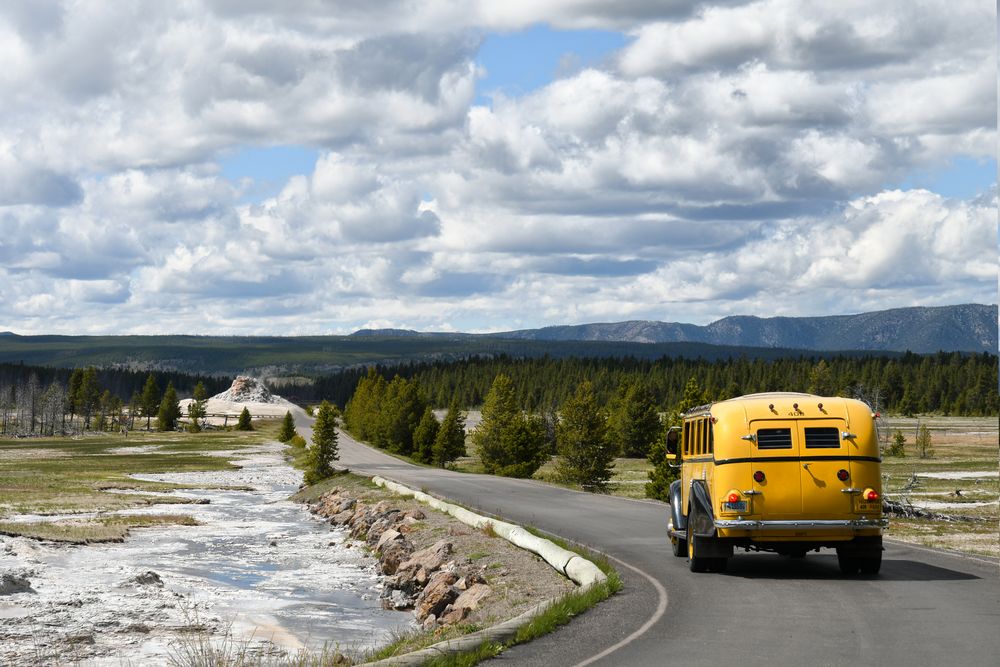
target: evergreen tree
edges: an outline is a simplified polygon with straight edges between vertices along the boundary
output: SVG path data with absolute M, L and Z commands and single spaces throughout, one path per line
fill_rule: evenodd
M 473 436 L 473 440 L 487 473 L 516 477 L 530 477 L 548 458 L 545 446 L 545 429 L 541 419 L 528 417 L 516 405 L 513 386 L 509 377 L 500 373 L 495 379 L 482 407 L 482 421 Z
M 629 382 L 622 385 L 618 399 L 609 418 L 610 436 L 618 446 L 622 456 L 636 458 L 648 456 L 650 449 L 663 429 L 653 396 L 647 387 L 636 382 Z
M 813 394 L 821 396 L 827 396 L 835 393 L 832 376 L 830 368 L 825 359 L 820 359 L 815 365 L 810 372 L 807 392 Z
M 193 393 L 192 401 L 188 406 L 188 413 L 190 420 L 189 428 L 190 432 L 196 433 L 201 431 L 201 427 L 200 420 L 206 416 L 206 411 L 207 391 L 203 383 L 199 381 L 195 387 Z
M 160 403 L 157 415 L 157 427 L 159 431 L 171 431 L 175 430 L 177 421 L 181 415 L 181 411 L 179 406 L 177 393 L 173 386 L 172 382 L 168 382 L 167 388 Z
M 153 374 L 151 372 L 147 377 L 141 396 L 141 407 L 143 415 L 147 418 L 146 427 L 148 431 L 150 427 L 150 420 L 153 415 L 157 413 L 161 401 L 159 387 Z
M 934 454 L 932 447 L 932 440 L 930 432 L 925 423 L 919 427 L 915 442 L 915 443 L 919 458 L 931 458 Z
M 336 408 L 327 401 L 323 401 L 319 408 L 313 428 L 312 445 L 309 449 L 304 477 L 304 481 L 311 485 L 329 477 L 334 474 L 332 463 L 339 458 L 337 437 L 337 415 Z
M 67 402 L 70 414 L 71 421 L 73 416 L 80 414 L 80 407 L 78 402 L 79 398 L 80 387 L 82 383 L 83 373 L 81 369 L 78 368 L 73 370 L 68 382 L 67 398 Z
M 885 454 L 889 456 L 905 457 L 905 450 L 906 438 L 900 429 L 896 429 L 893 434 L 892 439 L 892 443 Z
M 434 415 L 432 409 L 428 406 L 425 410 L 412 436 L 413 444 L 413 458 L 422 463 L 430 463 L 433 459 L 433 448 L 439 429 L 439 424 Z
M 560 420 L 556 428 L 557 451 L 560 456 L 558 468 L 560 477 L 567 481 L 579 484 L 586 490 L 605 491 L 611 477 L 617 448 L 611 443 L 608 434 L 607 418 L 599 408 L 590 381 L 580 383 L 574 395 L 564 402 L 560 411 Z
M 252 417 L 247 407 L 244 407 L 239 416 L 236 430 L 243 431 L 250 431 L 254 430 L 252 424 Z
M 84 426 L 85 430 L 90 428 L 91 418 L 100 405 L 101 391 L 97 379 L 96 368 L 90 367 L 83 372 L 75 401 L 79 407 L 79 411 L 84 417 L 85 422 Z
M 432 451 L 432 462 L 436 465 L 442 467 L 461 456 L 465 456 L 465 427 L 464 418 L 458 408 L 457 404 L 453 402 L 437 432 Z
M 296 434 L 293 417 L 290 411 L 286 411 L 286 414 L 283 419 L 281 428 L 278 435 L 278 440 L 281 442 L 286 443 L 290 441 Z
M 679 469 L 670 466 L 680 464 L 680 449 L 678 449 L 678 458 L 672 462 L 667 459 L 666 441 L 667 435 L 672 427 L 680 426 L 682 422 L 682 415 L 693 408 L 708 403 L 709 399 L 706 393 L 702 390 L 695 377 L 691 376 L 687 381 L 682 398 L 670 415 L 663 427 L 660 436 L 651 448 L 648 458 L 655 468 L 647 473 L 650 480 L 645 487 L 645 493 L 646 497 L 669 502 L 669 488 L 671 483 L 679 477 Z

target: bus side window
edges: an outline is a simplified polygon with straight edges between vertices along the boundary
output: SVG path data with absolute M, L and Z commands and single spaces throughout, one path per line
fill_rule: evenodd
M 714 431 L 713 422 L 710 416 L 706 421 L 706 426 L 708 430 L 708 437 L 707 439 L 708 447 L 707 454 L 714 454 Z
M 691 424 L 689 421 L 685 421 L 683 425 L 683 437 L 682 448 L 683 456 L 686 457 L 692 453 L 690 449 L 691 443 L 690 431 Z
M 704 420 L 700 418 L 697 422 L 697 434 L 696 439 L 697 443 L 698 455 L 704 454 Z

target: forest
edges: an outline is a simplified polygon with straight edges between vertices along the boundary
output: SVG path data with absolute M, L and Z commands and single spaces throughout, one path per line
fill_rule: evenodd
M 69 369 L 32 366 L 21 364 L 0 364 L 0 435 L 20 435 L 37 434 L 50 435 L 77 432 L 81 430 L 116 430 L 124 426 L 132 428 L 136 417 L 155 417 L 166 395 L 173 391 L 171 402 L 176 402 L 177 394 L 190 396 L 199 385 L 206 394 L 214 394 L 229 388 L 230 380 L 174 373 L 148 373 L 118 369 Z
M 998 390 L 998 359 L 995 354 L 957 353 L 913 354 L 878 356 L 801 356 L 778 359 L 733 358 L 712 360 L 664 357 L 654 360 L 635 358 L 515 358 L 503 355 L 460 360 L 373 366 L 375 373 L 388 380 L 396 376 L 417 380 L 429 403 L 437 407 L 449 406 L 453 401 L 466 408 L 480 407 L 495 378 L 502 373 L 512 380 L 517 403 L 522 409 L 539 412 L 552 409 L 570 397 L 582 381 L 591 382 L 597 402 L 608 404 L 622 385 L 637 383 L 649 389 L 660 409 L 669 409 L 681 401 L 687 381 L 693 378 L 711 401 L 765 391 L 796 391 L 861 398 L 880 411 L 897 414 L 934 413 L 948 415 L 987 416 L 1000 413 Z M 344 407 L 367 372 L 367 367 L 355 367 L 315 379 L 314 385 L 295 388 L 297 400 L 327 399 Z

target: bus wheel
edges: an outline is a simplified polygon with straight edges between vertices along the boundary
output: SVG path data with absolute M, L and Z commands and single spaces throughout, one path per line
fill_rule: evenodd
M 686 536 L 687 535 L 686 543 L 689 562 L 689 569 L 693 572 L 705 572 L 709 571 L 713 559 L 706 558 L 698 554 L 696 548 L 696 540 L 693 534 L 693 512 L 689 511 Z
M 861 569 L 861 559 L 855 556 L 844 553 L 838 550 L 837 555 L 839 568 L 844 575 L 856 575 Z
M 867 575 L 875 575 L 879 573 L 881 565 L 882 557 L 881 550 L 873 554 L 857 559 L 861 573 Z
M 688 544 L 687 540 L 678 536 L 671 534 L 670 538 L 673 555 L 677 557 L 685 557 L 688 553 Z

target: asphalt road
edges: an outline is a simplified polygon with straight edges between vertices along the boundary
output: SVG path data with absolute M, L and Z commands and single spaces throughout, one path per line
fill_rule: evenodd
M 586 664 L 609 665 L 952 665 L 1000 665 L 1000 567 L 996 562 L 888 542 L 878 578 L 841 576 L 833 551 L 796 560 L 771 554 L 738 553 L 725 574 L 691 574 L 684 558 L 673 557 L 665 531 L 668 505 L 577 492 L 532 481 L 459 473 L 413 466 L 340 434 L 340 463 L 361 474 L 377 474 L 520 524 L 527 524 L 591 547 L 610 556 L 624 579 L 624 590 L 550 635 L 504 652 L 497 662 L 544 667 Z M 308 419 L 299 416 L 299 432 L 309 439 Z

